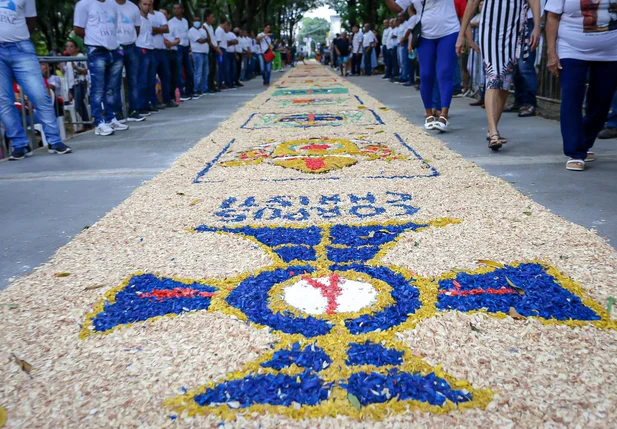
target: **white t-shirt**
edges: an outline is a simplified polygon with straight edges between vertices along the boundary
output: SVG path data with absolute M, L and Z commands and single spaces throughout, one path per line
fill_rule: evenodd
M 256 39 L 252 39 L 252 52 L 258 54 L 262 54 L 261 46 L 259 42 L 258 43 Z
M 227 50 L 228 48 L 227 42 L 228 38 L 227 39 L 227 34 L 224 29 L 220 26 L 216 29 L 215 33 L 215 37 L 218 44 L 219 48 Z
M 81 0 L 76 4 L 74 12 L 74 26 L 80 27 L 85 29 L 85 37 L 84 41 L 87 46 L 94 46 L 103 47 L 109 50 L 114 50 L 118 48 L 119 44 L 117 38 L 117 3 L 113 0 L 106 0 L 103 2 L 96 0 Z
M 122 6 L 115 1 L 118 12 L 117 39 L 120 45 L 129 45 L 135 43 L 137 36 L 135 27 L 140 26 L 141 19 L 140 18 L 140 11 L 138 7 L 129 0 L 127 0 Z
M 362 48 L 361 50 L 363 39 L 363 34 L 359 31 L 353 35 L 352 45 L 352 49 L 353 53 L 362 53 Z
M 169 33 L 164 33 L 163 35 L 164 39 L 168 41 L 174 43 L 177 39 L 181 38 L 175 33 L 176 29 L 171 26 L 169 26 Z M 169 48 L 166 47 L 166 49 L 174 51 L 177 51 L 178 47 L 177 45 Z
M 140 15 L 141 20 L 140 23 L 140 33 L 138 37 L 136 42 L 136 46 L 143 49 L 154 50 L 154 42 L 152 32 L 152 25 L 151 20 L 147 18 Z
M 176 38 L 180 38 L 180 46 L 185 46 L 185 47 L 189 46 L 189 39 L 188 35 L 189 27 L 188 21 L 184 18 L 180 20 L 175 17 L 168 21 L 169 31 L 174 34 Z
M 548 0 L 544 10 L 557 14 L 561 14 L 561 18 L 558 31 L 557 44 L 558 56 L 562 59 L 575 59 L 587 61 L 617 61 L 617 5 L 613 0 L 612 4 L 614 11 L 609 13 L 609 1 L 601 1 L 597 10 L 593 15 L 597 18 L 583 22 L 583 13 L 581 9 L 582 0 Z
M 189 30 L 188 35 L 191 47 L 193 53 L 202 53 L 206 54 L 209 53 L 209 48 L 210 48 L 208 43 L 198 43 L 197 40 L 202 39 L 207 39 L 208 35 L 206 31 L 202 26 L 199 30 L 193 27 Z
M 382 46 L 387 46 L 388 44 L 388 40 L 392 31 L 391 28 L 386 28 L 388 29 L 384 29 L 382 36 Z
M 228 52 L 233 52 L 231 53 L 240 52 L 242 51 L 238 49 L 239 45 L 231 45 L 228 43 Z M 228 42 L 236 40 L 237 40 L 237 36 L 231 31 L 227 33 L 227 40 Z
M 394 47 L 398 46 L 398 31 L 399 27 L 396 27 L 391 29 L 387 47 L 390 49 L 394 48 Z
M 377 40 L 374 34 L 370 29 L 368 32 L 363 34 L 363 36 L 362 43 L 364 48 L 368 48 L 371 43 L 377 43 Z
M 398 28 L 398 45 L 400 46 L 401 42 L 403 42 L 403 40 L 408 29 L 409 28 L 407 23 L 405 20 L 405 22 L 401 24 Z
M 0 43 L 25 41 L 30 39 L 30 35 L 25 18 L 37 17 L 35 0 L 0 0 Z
M 428 39 L 436 39 L 450 35 L 460 30 L 460 23 L 455 9 L 454 0 L 426 0 L 424 9 L 424 13 L 422 17 L 422 37 Z M 413 4 L 417 12 L 417 15 L 422 15 L 423 4 L 423 0 L 396 0 L 396 2 L 401 8 L 406 9 Z
M 158 28 L 162 27 L 168 24 L 166 18 L 164 14 L 158 11 L 154 11 L 154 14 L 148 14 L 148 17 L 152 24 L 153 28 L 157 27 Z M 155 49 L 165 49 L 164 38 L 164 34 L 157 34 L 153 36 Z
M 259 37 L 265 36 L 262 38 L 259 43 L 260 45 L 260 49 L 261 53 L 266 53 L 269 48 L 269 47 L 272 42 L 271 38 L 270 36 L 266 36 L 265 35 L 262 31 L 258 36 Z
M 212 26 L 208 24 L 204 24 L 203 26 L 210 37 L 210 42 L 214 45 L 216 46 L 217 44 L 216 34 L 215 31 Z

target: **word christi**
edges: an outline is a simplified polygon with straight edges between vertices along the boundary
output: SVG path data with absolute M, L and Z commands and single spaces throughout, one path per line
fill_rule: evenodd
M 262 221 L 282 220 L 299 222 L 314 219 L 330 220 L 345 216 L 351 216 L 357 219 L 365 219 L 386 214 L 391 217 L 410 216 L 418 212 L 418 208 L 411 205 L 412 195 L 401 193 L 387 192 L 383 194 L 366 193 L 366 195 L 346 194 L 322 195 L 318 197 L 296 196 L 277 196 L 260 201 L 257 197 L 251 196 L 241 200 L 235 197 L 231 197 L 224 200 L 214 214 L 221 220 L 227 222 Z
M 485 407 L 492 399 L 491 390 L 474 388 L 467 381 L 458 379 L 427 363 L 396 337 L 398 333 L 411 329 L 421 321 L 447 311 L 476 312 L 500 318 L 512 307 L 523 317 L 533 317 L 545 323 L 573 325 L 592 324 L 607 328 L 612 322 L 601 306 L 587 298 L 576 284 L 548 265 L 535 261 L 463 272 L 457 270 L 434 279 L 422 278 L 403 268 L 385 264 L 382 259 L 401 238 L 429 228 L 440 228 L 459 221 L 451 219 L 438 219 L 427 223 L 389 222 L 355 225 L 343 224 L 218 227 L 202 225 L 193 230 L 198 233 L 233 235 L 252 241 L 267 253 L 273 262 L 260 270 L 225 279 L 186 280 L 158 277 L 151 274 L 135 274 L 119 287 L 109 292 L 86 319 L 81 336 L 109 334 L 117 329 L 144 322 L 189 312 L 216 311 L 249 323 L 258 328 L 268 327 L 278 339 L 270 351 L 236 372 L 166 402 L 176 413 L 213 414 L 229 420 L 239 413 L 260 413 L 283 414 L 298 419 L 341 415 L 378 419 L 411 409 L 440 413 L 459 409 Z M 518 293 L 499 293 L 510 288 Z M 353 406 L 351 396 L 360 406 Z

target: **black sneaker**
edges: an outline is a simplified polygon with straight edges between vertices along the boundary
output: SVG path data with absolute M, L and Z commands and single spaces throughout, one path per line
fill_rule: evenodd
M 235 86 L 238 87 L 243 87 L 245 86 L 241 83 L 235 83 Z
M 162 104 L 157 104 L 155 107 L 155 109 L 160 110 L 164 110 L 166 107 L 166 105 L 161 103 Z
M 143 109 L 138 111 L 139 114 L 146 117 L 151 115 L 153 113 L 149 110 L 147 109 Z
M 165 104 L 166 109 L 167 108 L 174 108 L 179 107 L 179 105 L 172 101 L 171 101 Z
M 213 94 L 219 92 L 216 90 L 211 89 L 207 91 L 209 92 L 207 93 Z
M 117 113 L 114 115 L 117 121 L 121 123 L 125 123 L 127 122 L 127 118 L 124 117 L 123 113 Z
M 70 147 L 62 143 L 57 143 L 57 144 L 49 146 L 48 148 L 48 152 L 52 154 L 58 154 L 62 155 L 71 153 L 72 151 Z
M 141 114 L 136 111 L 134 111 L 130 113 L 127 119 L 130 122 L 140 122 L 145 120 L 146 118 L 146 116 Z
M 159 113 L 159 109 L 155 107 L 152 105 L 151 105 L 147 107 L 147 110 L 151 113 Z
M 188 95 L 185 95 L 180 97 L 180 101 L 188 101 L 192 99 L 192 96 Z
M 25 157 L 29 157 L 33 155 L 33 154 L 32 150 L 28 147 L 27 146 L 21 148 L 13 149 L 11 156 L 9 158 L 10 161 L 15 161 L 24 159 Z

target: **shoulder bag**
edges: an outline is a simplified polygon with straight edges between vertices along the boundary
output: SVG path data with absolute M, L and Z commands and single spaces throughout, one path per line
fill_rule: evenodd
M 426 0 L 423 0 L 422 5 L 422 9 L 421 16 L 419 21 L 414 27 L 412 30 L 412 47 L 413 49 L 417 49 L 420 43 L 420 41 L 422 33 L 422 20 L 425 7 Z
M 267 41 L 269 46 L 267 50 L 264 54 L 264 60 L 268 63 L 272 62 L 276 56 L 271 47 L 270 48 L 271 42 L 270 44 L 271 39 L 267 38 Z

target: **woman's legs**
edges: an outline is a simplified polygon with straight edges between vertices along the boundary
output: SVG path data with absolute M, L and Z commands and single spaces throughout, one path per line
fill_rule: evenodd
M 617 88 L 617 61 L 608 61 L 604 62 L 595 62 L 591 63 L 587 96 L 586 116 L 583 119 L 583 142 L 588 152 L 592 148 L 599 133 L 604 127 L 610 110 L 613 97 Z
M 499 134 L 498 126 L 508 95 L 508 91 L 495 89 L 488 89 L 485 94 L 485 105 L 489 128 L 489 136 Z
M 586 158 L 588 146 L 585 144 L 584 129 L 584 123 L 582 113 L 583 104 L 585 96 L 585 87 L 589 70 L 589 62 L 573 59 L 562 59 L 561 62 L 563 68 L 560 76 L 562 91 L 561 113 L 560 118 L 561 130 L 565 155 L 573 159 L 582 160 Z
M 420 87 L 421 95 L 426 112 L 426 117 L 431 116 L 433 87 L 435 80 L 436 61 L 437 51 L 437 45 L 436 40 L 421 38 L 420 44 L 418 48 L 418 59 L 420 63 L 420 75 L 421 83 Z
M 458 67 L 457 58 L 455 51 L 455 47 L 458 34 L 456 33 L 437 39 L 436 56 L 436 66 L 437 78 L 439 85 L 439 90 L 441 97 L 441 115 L 447 118 L 453 94 L 454 76 L 455 67 Z

